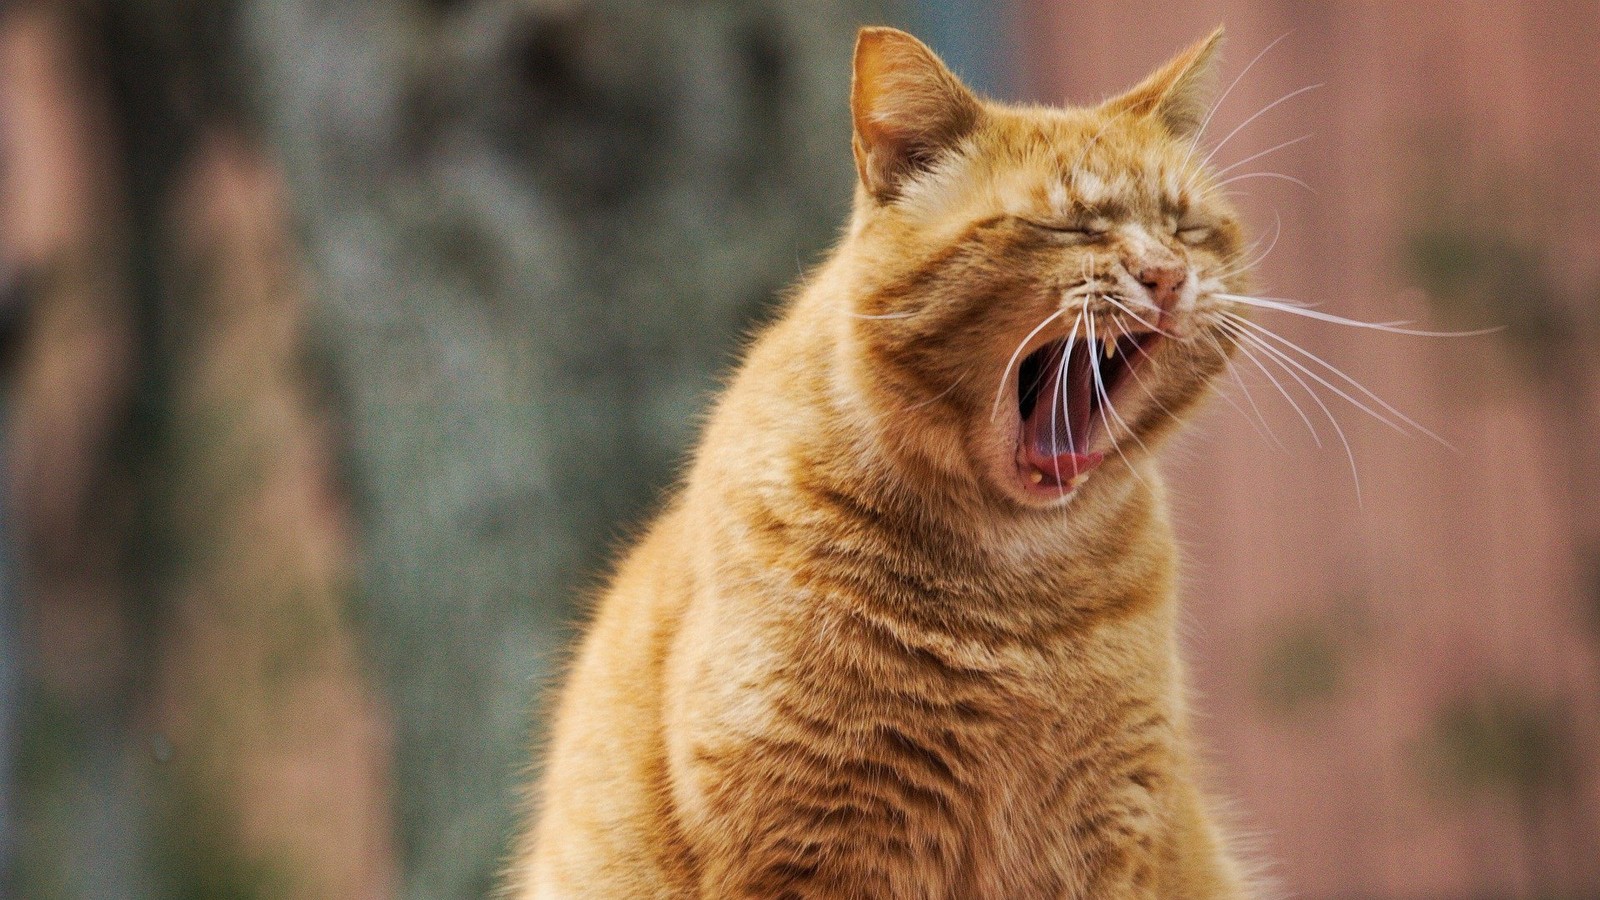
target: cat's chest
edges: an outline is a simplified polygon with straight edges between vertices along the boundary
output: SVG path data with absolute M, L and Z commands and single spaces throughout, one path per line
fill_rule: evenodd
M 907 736 L 915 749 L 899 771 L 911 788 L 948 805 L 907 816 L 903 838 L 912 846 L 941 847 L 966 883 L 956 896 L 1057 897 L 1085 896 L 1085 860 L 1158 844 L 1169 820 L 1166 787 L 1171 784 L 1170 744 L 1166 713 L 1155 700 L 1116 689 L 1091 670 L 1055 662 L 1055 666 L 1001 679 L 985 687 L 970 679 L 950 688 L 943 704 L 932 696 L 921 698 L 920 708 L 880 709 L 873 729 Z M 913 757 L 924 753 L 932 762 L 920 765 Z
M 1161 692 L 1137 673 L 1152 663 L 1133 648 L 1150 643 L 1123 626 L 1095 632 L 1014 633 L 1003 639 L 963 630 L 937 631 L 867 614 L 858 608 L 848 619 L 814 618 L 802 629 L 790 619 L 776 631 L 770 619 L 718 630 L 724 637 L 714 646 L 695 640 L 694 664 L 681 670 L 682 695 L 668 704 L 678 812 L 695 824 L 767 821 L 770 828 L 815 836 L 848 821 L 849 842 L 911 848 L 924 866 L 960 879 L 950 896 L 1080 896 L 1081 861 L 1113 841 L 1148 840 L 1163 827 L 1161 785 L 1169 781 L 1167 715 Z
M 1156 700 L 1119 691 L 1084 672 L 1066 666 L 1057 668 L 1054 677 L 1014 683 L 992 693 L 986 722 L 979 715 L 965 728 L 957 728 L 953 744 L 961 748 L 964 764 L 951 773 L 958 810 L 943 822 L 930 822 L 929 839 L 953 841 L 960 848 L 972 896 L 1082 896 L 1085 861 L 1115 850 L 1156 845 L 1168 823 L 1172 747 L 1166 712 Z
M 876 654 L 851 664 L 869 677 L 835 686 L 833 713 L 845 734 L 905 736 L 907 745 L 947 773 L 952 796 L 975 826 L 998 841 L 1015 832 L 1035 836 L 1042 822 L 1071 828 L 1075 817 L 1103 812 L 1095 807 L 1105 798 L 1115 796 L 1118 814 L 1136 815 L 1166 767 L 1166 753 L 1172 743 L 1170 698 L 1159 675 L 1166 661 L 1126 629 L 1108 628 L 1089 638 L 1067 633 L 1002 641 L 973 636 L 935 639 L 923 633 L 921 645 L 878 646 Z

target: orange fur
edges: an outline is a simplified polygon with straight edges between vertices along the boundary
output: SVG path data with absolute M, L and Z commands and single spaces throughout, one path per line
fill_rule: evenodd
M 847 236 L 753 347 L 713 414 L 684 488 L 618 568 L 591 624 L 560 704 L 536 820 L 509 872 L 510 895 L 520 898 L 1229 898 L 1249 895 L 1196 786 L 1174 630 L 1174 549 L 1152 450 L 1225 365 L 1233 344 L 1214 320 L 1225 305 L 1216 293 L 1243 291 L 1241 227 L 1191 150 L 1219 32 L 1179 56 L 1126 95 L 1090 109 L 1019 108 L 977 99 L 916 39 L 891 29 L 864 29 L 858 41 L 853 105 L 859 187 Z M 1093 440 L 1104 458 L 1079 487 L 1047 480 L 1023 447 L 1029 394 L 1016 359 L 1048 359 L 1089 310 L 1106 338 L 1156 325 L 1168 333 L 1118 386 Z

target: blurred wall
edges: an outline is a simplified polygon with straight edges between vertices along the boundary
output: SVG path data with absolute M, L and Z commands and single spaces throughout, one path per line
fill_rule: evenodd
M 7 486 L 20 508 L 27 626 L 19 880 L 24 896 L 482 896 L 489 888 L 530 775 L 539 709 L 588 583 L 673 479 L 703 406 L 743 335 L 837 231 L 851 192 L 847 105 L 850 49 L 856 25 L 882 20 L 882 4 L 544 2 L 420 0 L 357 4 L 21 0 L 0 21 L 5 178 L 0 184 L 0 247 L 36 274 L 13 407 Z
M 384 706 L 362 669 L 347 607 L 354 560 L 319 387 L 304 365 L 306 298 L 301 261 L 288 238 L 280 177 L 248 138 L 211 29 L 170 7 L 41 2 L 0 6 L 0 256 L 18 273 L 19 330 L 4 373 L 6 538 L 18 561 L 17 590 L 3 598 L 23 626 L 16 662 L 25 677 L 13 699 L 21 727 L 14 777 L 16 854 L 0 873 L 0 895 L 26 897 L 387 896 L 395 888 Z
M 319 325 L 348 418 L 350 477 L 357 491 L 367 562 L 360 606 L 374 658 L 396 704 L 396 802 L 409 897 L 480 896 L 514 825 L 514 804 L 534 757 L 529 736 L 585 588 L 606 566 L 610 548 L 641 519 L 672 480 L 695 433 L 699 414 L 742 335 L 830 239 L 846 210 L 851 182 L 846 105 L 853 29 L 881 13 L 859 2 L 649 4 L 588 0 L 574 3 L 243 3 L 239 30 L 258 71 L 265 132 L 285 163 L 311 262 L 322 277 Z
M 1240 165 L 1230 186 L 1255 230 L 1274 243 L 1260 266 L 1262 293 L 1373 321 L 1416 320 L 1435 327 L 1508 326 L 1494 338 L 1435 339 L 1389 336 L 1263 311 L 1256 319 L 1347 372 L 1460 450 L 1400 436 L 1315 383 L 1348 437 L 1360 494 L 1338 435 L 1293 379 L 1267 361 L 1322 434 L 1320 450 L 1275 388 L 1245 359 L 1236 366 L 1275 437 L 1262 434 L 1245 391 L 1231 385 L 1171 462 L 1186 554 L 1187 630 L 1202 729 L 1221 793 L 1236 798 L 1239 825 L 1292 895 L 1314 897 L 1590 897 L 1600 893 L 1600 623 L 1593 570 L 1597 508 L 1593 298 L 1600 287 L 1600 182 L 1593 174 L 1600 119 L 1591 51 L 1600 44 L 1600 3 L 1150 2 L 1029 4 L 1020 35 L 1032 95 L 1089 102 L 1131 84 L 1153 65 L 1223 22 L 1229 30 L 1221 89 L 1278 38 L 1221 105 L 1205 137 L 1214 146 L 1254 113 L 1301 87 L 1322 84 L 1264 114 L 1216 149 L 1215 163 L 1226 167 L 1307 133 L 1311 138 Z
M 1323 447 L 1248 362 L 1172 464 L 1188 556 L 1189 642 L 1216 782 L 1273 870 L 1298 897 L 1580 897 L 1599 891 L 1596 632 L 1600 465 L 1593 369 L 1600 205 L 1588 167 L 1600 122 L 1592 101 L 1596 3 L 1121 3 L 630 3 L 619 0 L 387 0 L 381 3 L 0 1 L 0 267 L 15 266 L 28 304 L 5 384 L 3 535 L 19 553 L 13 605 L 23 637 L 21 719 L 16 780 L 18 897 L 479 896 L 510 834 L 540 706 L 589 582 L 672 477 L 737 340 L 837 231 L 849 194 L 847 66 L 854 26 L 889 19 L 921 32 L 975 84 L 998 95 L 1087 101 L 1120 89 L 1220 21 L 1231 28 L 1224 84 L 1282 34 L 1217 111 L 1211 142 L 1271 102 L 1319 81 L 1228 139 L 1215 158 L 1226 166 L 1309 131 L 1313 137 L 1243 165 L 1233 186 L 1262 237 L 1266 291 L 1372 320 L 1509 326 L 1498 338 L 1414 340 L 1263 314 L 1261 321 L 1338 365 L 1463 450 L 1405 440 L 1324 392 L 1352 447 L 1361 502 L 1338 436 L 1303 395 Z

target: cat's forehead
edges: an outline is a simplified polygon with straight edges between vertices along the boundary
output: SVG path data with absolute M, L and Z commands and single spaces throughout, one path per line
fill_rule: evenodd
M 1195 182 L 1192 156 L 1185 147 L 1143 122 L 1123 120 L 1091 111 L 1065 111 L 1059 115 L 1034 119 L 1017 132 L 1021 144 L 1012 154 L 1020 180 L 1044 184 L 1045 203 L 1060 213 L 1087 208 L 1112 215 L 1185 206 L 1191 201 L 1190 191 Z
M 1146 121 L 1124 119 L 1093 110 L 1008 108 L 994 113 L 987 127 L 961 150 L 906 186 L 901 208 L 927 225 L 955 227 L 957 222 L 999 213 L 1032 218 L 1066 218 L 1089 213 L 1110 218 L 1159 219 L 1203 201 L 1197 154 Z

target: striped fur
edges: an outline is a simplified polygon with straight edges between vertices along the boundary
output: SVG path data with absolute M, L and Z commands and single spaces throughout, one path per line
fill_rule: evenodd
M 565 688 L 531 827 L 508 873 L 508 895 L 523 898 L 1233 898 L 1250 894 L 1196 786 L 1174 630 L 1174 549 L 1152 450 L 1223 367 L 1232 344 L 1213 322 L 1218 292 L 1244 290 L 1237 216 L 1213 192 L 1189 141 L 1200 122 L 1216 35 L 1190 49 L 1125 96 L 1091 109 L 1017 108 L 976 99 L 915 38 L 887 29 L 865 29 L 858 43 L 854 107 L 860 188 L 846 237 L 755 344 L 714 411 L 684 487 L 620 565 L 599 605 Z M 1130 426 L 1086 484 L 1066 497 L 1040 497 L 1019 479 L 1017 372 L 1006 365 L 1028 333 L 1056 311 L 1087 304 L 1107 323 L 1124 318 L 1096 297 L 1072 292 L 1088 276 L 1116 293 L 1139 265 L 1159 256 L 1191 275 L 1150 364 L 1116 407 Z M 1090 241 L 1048 227 L 1092 218 L 1107 229 Z M 1066 337 L 1068 315 L 1035 342 Z

